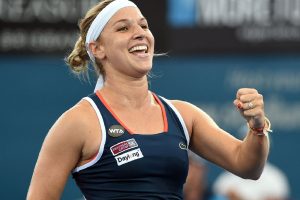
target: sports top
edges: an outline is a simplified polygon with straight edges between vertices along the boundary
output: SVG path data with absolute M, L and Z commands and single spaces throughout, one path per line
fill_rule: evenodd
M 136 133 L 132 133 L 115 114 L 110 108 L 98 91 L 84 98 L 92 105 L 98 117 L 102 132 L 102 139 L 99 150 L 96 156 L 87 163 L 74 169 L 73 176 L 78 186 L 87 200 L 115 199 L 119 200 L 128 199 L 133 200 L 137 199 L 142 200 L 162 199 L 179 200 L 183 199 L 183 185 L 185 182 L 188 171 L 188 155 L 187 148 L 189 144 L 189 136 L 185 125 L 182 118 L 177 110 L 168 100 L 157 96 L 153 93 L 155 99 L 161 108 L 164 121 L 164 132 L 148 135 Z

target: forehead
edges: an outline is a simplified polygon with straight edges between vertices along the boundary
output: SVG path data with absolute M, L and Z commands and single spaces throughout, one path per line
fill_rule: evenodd
M 109 21 L 107 25 L 110 26 L 114 25 L 117 22 L 121 20 L 135 21 L 143 19 L 144 17 L 141 12 L 137 7 L 125 7 L 116 12 Z

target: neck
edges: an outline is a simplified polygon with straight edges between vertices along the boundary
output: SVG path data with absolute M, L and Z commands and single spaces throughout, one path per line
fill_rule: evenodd
M 146 105 L 150 105 L 147 103 L 151 103 L 151 100 L 152 96 L 148 90 L 148 83 L 147 78 L 145 75 L 144 77 L 136 79 L 128 80 L 116 80 L 117 78 L 114 79 L 110 77 L 105 81 L 104 86 L 101 90 L 101 93 L 104 97 L 112 106 L 121 107 L 141 108 Z

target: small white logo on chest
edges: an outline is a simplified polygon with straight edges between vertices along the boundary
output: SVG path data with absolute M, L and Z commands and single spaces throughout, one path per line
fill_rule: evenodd
M 187 145 L 182 142 L 180 142 L 179 145 L 180 149 L 187 150 Z

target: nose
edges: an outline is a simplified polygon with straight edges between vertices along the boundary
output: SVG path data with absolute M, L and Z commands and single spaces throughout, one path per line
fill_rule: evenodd
M 142 40 L 146 37 L 146 33 L 144 29 L 139 25 L 137 25 L 134 30 L 134 34 L 133 38 L 137 40 Z

